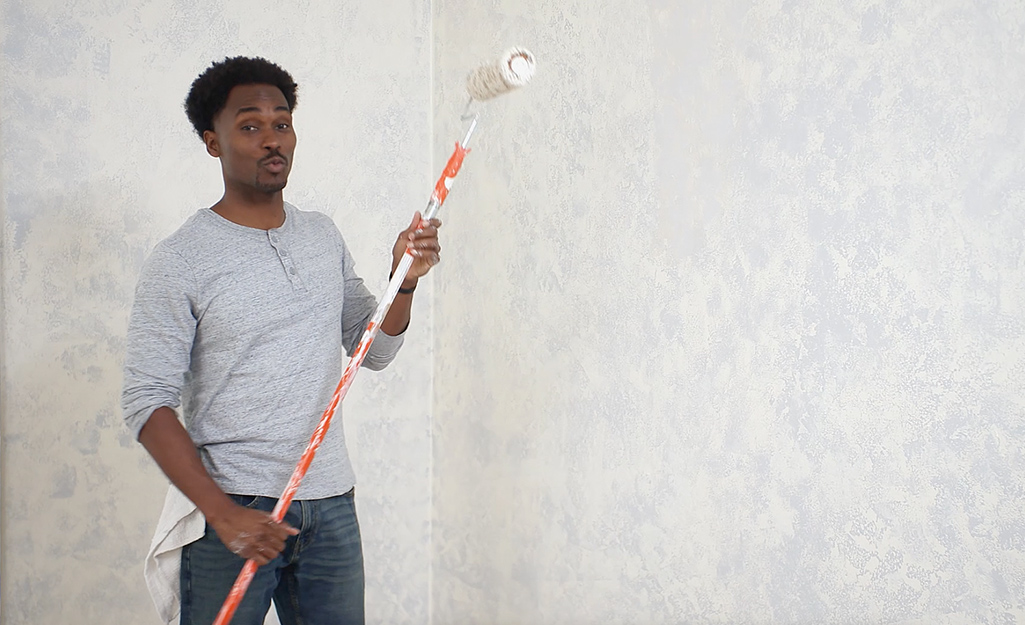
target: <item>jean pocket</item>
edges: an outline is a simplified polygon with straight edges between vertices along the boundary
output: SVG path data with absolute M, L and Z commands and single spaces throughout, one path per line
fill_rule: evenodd
M 256 509 L 261 498 L 260 496 L 230 494 L 229 496 L 236 504 L 246 508 Z

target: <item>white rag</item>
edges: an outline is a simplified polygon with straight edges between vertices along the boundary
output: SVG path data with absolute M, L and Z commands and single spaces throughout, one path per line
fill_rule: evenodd
M 144 577 L 159 616 L 166 625 L 178 625 L 180 618 L 180 571 L 182 547 L 202 538 L 205 532 L 205 518 L 196 506 L 172 484 L 168 490 L 163 508 L 144 566 Z

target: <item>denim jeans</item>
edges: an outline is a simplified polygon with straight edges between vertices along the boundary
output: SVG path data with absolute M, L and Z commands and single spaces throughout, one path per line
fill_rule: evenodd
M 292 501 L 284 520 L 299 530 L 299 534 L 288 538 L 285 548 L 274 560 L 258 569 L 246 594 L 232 620 L 232 625 L 262 625 L 273 598 L 281 625 L 362 625 L 364 621 L 364 575 L 361 542 L 353 495 L 352 491 L 344 495 L 320 500 Z M 181 625 L 211 625 L 244 563 L 243 559 L 226 548 L 208 524 L 203 538 L 183 548 L 181 567 Z M 235 502 L 244 506 L 270 512 L 276 503 L 274 498 L 231 495 Z

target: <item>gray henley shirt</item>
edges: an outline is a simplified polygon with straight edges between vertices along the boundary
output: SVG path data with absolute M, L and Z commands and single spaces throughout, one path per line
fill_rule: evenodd
M 286 202 L 284 225 L 272 230 L 253 229 L 230 222 L 209 209 L 199 210 L 177 231 L 158 245 L 145 263 L 137 287 L 128 332 L 122 403 L 125 421 L 136 437 L 156 408 L 182 406 L 183 422 L 212 478 L 226 493 L 279 497 L 331 397 L 343 369 L 343 350 L 352 354 L 378 302 L 355 273 L 350 252 L 332 220 L 322 213 L 301 211 Z M 346 493 L 355 483 L 339 415 L 335 418 L 295 498 L 317 499 Z M 393 360 L 404 339 L 379 332 L 363 364 L 378 371 Z

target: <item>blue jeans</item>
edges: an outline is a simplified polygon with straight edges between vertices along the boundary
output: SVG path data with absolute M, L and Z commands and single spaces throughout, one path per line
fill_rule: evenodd
M 364 575 L 361 542 L 353 495 L 352 491 L 344 495 L 320 500 L 292 501 L 284 520 L 299 530 L 299 534 L 288 538 L 284 550 L 274 560 L 258 569 L 246 594 L 232 620 L 232 625 L 262 625 L 273 598 L 281 625 L 364 625 Z M 243 559 L 226 548 L 208 524 L 204 537 L 183 548 L 181 567 L 181 625 L 211 625 L 244 563 Z M 235 502 L 244 506 L 270 512 L 276 503 L 274 498 L 231 495 Z

